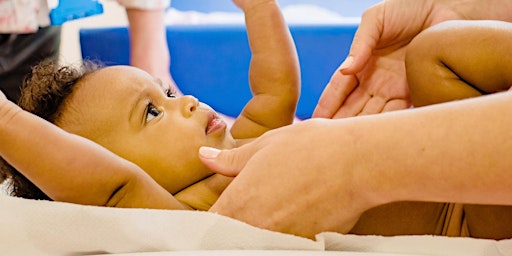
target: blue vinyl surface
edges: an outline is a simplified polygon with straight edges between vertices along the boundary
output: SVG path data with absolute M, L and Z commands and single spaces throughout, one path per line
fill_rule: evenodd
M 183 93 L 193 95 L 218 111 L 231 116 L 237 116 L 251 96 L 248 84 L 248 68 L 251 57 L 245 27 L 241 25 L 184 25 L 178 26 L 174 25 L 167 28 L 167 35 L 172 58 L 171 71 L 175 81 Z M 302 119 L 306 119 L 310 117 L 321 93 L 335 70 L 348 53 L 353 36 L 357 28 L 357 24 L 341 25 L 291 25 L 290 29 L 296 45 L 300 60 L 302 84 L 297 116 Z M 108 65 L 129 65 L 129 39 L 127 27 L 118 28 L 92 28 L 80 30 L 80 41 L 83 59 L 99 60 Z

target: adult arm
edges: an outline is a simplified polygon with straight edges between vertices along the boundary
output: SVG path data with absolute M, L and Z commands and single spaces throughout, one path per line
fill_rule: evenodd
M 142 69 L 174 87 L 176 86 L 170 73 L 170 54 L 167 43 L 166 30 L 164 19 L 165 15 L 165 8 L 169 6 L 170 1 L 166 0 L 154 0 L 150 1 L 130 0 L 118 0 L 119 3 L 125 6 L 129 24 L 130 44 L 130 63 L 131 65 Z
M 404 66 L 405 54 L 408 44 L 418 33 L 431 26 L 444 21 L 458 19 L 464 19 L 473 20 L 486 19 L 506 21 L 512 21 L 512 2 L 507 0 L 492 0 L 488 1 L 474 0 L 427 0 L 421 1 L 399 0 L 386 0 L 364 11 L 360 25 L 356 33 L 348 56 L 342 65 L 336 70 L 321 96 L 313 115 L 315 117 L 337 118 L 377 113 L 410 107 L 410 102 Z
M 247 104 L 233 125 L 231 132 L 234 138 L 249 138 L 256 137 L 271 129 L 291 124 L 293 120 L 300 92 L 300 71 L 296 49 L 289 30 L 276 1 L 260 0 L 245 1 L 240 0 L 233 1 L 244 11 L 247 30 L 252 55 L 249 72 L 249 81 L 253 97 Z
M 512 205 L 512 173 L 510 169 L 511 161 L 507 154 L 512 151 L 512 116 L 512 93 L 505 92 L 476 98 L 384 114 L 334 120 L 314 119 L 271 131 L 252 142 L 237 149 L 218 151 L 202 147 L 200 156 L 204 163 L 212 169 L 230 175 L 239 174 L 221 196 L 211 211 L 239 219 L 260 227 L 310 237 L 322 231 L 348 232 L 356 222 L 362 212 L 381 204 L 402 201 L 422 201 Z
M 50 197 L 54 200 L 81 204 L 123 207 L 178 209 L 182 210 L 183 206 L 141 169 L 137 166 L 119 157 L 98 145 L 81 137 L 68 133 L 46 121 L 23 110 L 13 103 L 7 100 L 0 91 L 0 155 Z

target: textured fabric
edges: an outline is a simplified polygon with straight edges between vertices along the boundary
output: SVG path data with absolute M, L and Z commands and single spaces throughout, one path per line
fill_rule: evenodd
M 268 255 L 347 255 L 403 256 L 407 255 L 454 256 L 512 256 L 512 240 L 508 239 L 499 241 L 469 238 L 454 238 L 439 236 L 395 236 L 391 237 L 344 235 L 336 233 L 321 233 L 313 240 L 256 228 L 239 221 L 208 212 L 192 211 L 136 209 L 127 209 L 87 206 L 57 202 L 30 200 L 0 195 L 0 245 L 2 245 L 2 255 L 81 255 L 117 253 L 134 253 L 176 251 L 207 250 L 211 253 L 202 255 L 226 255 L 222 253 L 215 253 L 216 250 L 237 250 L 236 255 L 256 255 L 244 250 L 275 250 Z M 287 254 L 279 254 L 278 251 L 287 251 Z M 184 255 L 197 255 L 193 252 Z M 323 251 L 342 251 L 336 253 Z

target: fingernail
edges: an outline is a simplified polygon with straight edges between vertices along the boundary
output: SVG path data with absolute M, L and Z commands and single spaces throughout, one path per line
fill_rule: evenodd
M 352 56 L 349 56 L 349 58 L 348 56 L 342 64 L 341 63 L 340 70 L 348 69 L 347 68 L 351 67 L 354 61 L 354 60 Z
M 217 157 L 221 151 L 219 149 L 208 147 L 200 147 L 199 152 L 200 155 L 206 158 L 210 158 L 212 159 Z

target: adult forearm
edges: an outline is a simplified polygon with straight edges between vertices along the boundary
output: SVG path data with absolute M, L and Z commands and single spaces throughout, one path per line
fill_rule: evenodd
M 512 200 L 509 196 L 512 192 L 512 178 L 511 163 L 508 153 L 512 151 L 512 119 L 510 115 L 512 108 L 512 94 L 507 92 L 468 100 L 421 108 L 411 111 L 403 111 L 367 118 L 362 118 L 352 124 L 352 132 L 355 136 L 354 140 L 357 144 L 356 151 L 359 155 L 359 166 L 362 170 L 357 171 L 362 184 L 368 184 L 370 196 L 377 204 L 395 201 L 429 201 L 486 204 L 512 204 Z
M 486 19 L 499 20 L 503 21 L 512 22 L 512 1 L 504 0 L 489 0 L 491 1 L 483 0 L 472 0 L 479 3 L 473 5 L 473 13 L 475 13 L 475 16 L 471 18 L 476 19 L 484 20 Z
M 130 8 L 126 10 L 128 18 L 129 24 L 131 54 L 130 57 L 131 65 L 135 66 L 147 71 L 153 75 L 160 74 L 169 74 L 170 58 L 169 50 L 167 45 L 166 30 L 164 20 L 164 9 L 148 10 Z
M 451 10 L 456 12 L 460 14 L 463 18 L 473 20 L 498 20 L 512 22 L 512 2 L 507 0 L 455 0 L 457 1 L 449 0 L 433 0 L 433 2 L 438 1 L 442 4 L 438 5 L 435 5 L 436 11 L 443 12 L 446 10 Z

